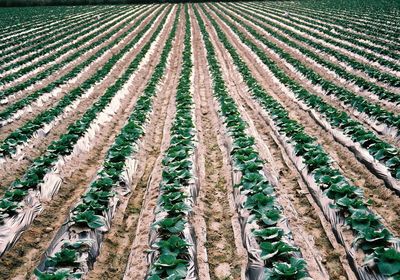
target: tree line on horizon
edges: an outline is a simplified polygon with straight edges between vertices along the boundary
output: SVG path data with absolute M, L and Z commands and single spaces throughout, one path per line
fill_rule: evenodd
M 191 1 L 185 0 L 0 0 L 0 7 L 37 6 L 44 6 L 67 5 L 97 5 L 102 4 L 100 5 L 115 4 L 130 4 L 163 3 L 171 3 L 194 2 L 206 2 L 206 0 L 189 0 Z M 225 2 L 231 2 L 236 0 L 218 0 Z

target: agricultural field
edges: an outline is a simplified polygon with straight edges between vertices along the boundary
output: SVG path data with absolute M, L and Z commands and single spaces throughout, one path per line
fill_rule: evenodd
M 201 279 L 296 280 L 301 279 L 400 280 L 400 7 L 396 2 L 351 0 L 347 1 L 317 1 L 212 2 L 208 3 L 65 6 L 0 9 L 0 279 L 143 279 L 156 280 Z

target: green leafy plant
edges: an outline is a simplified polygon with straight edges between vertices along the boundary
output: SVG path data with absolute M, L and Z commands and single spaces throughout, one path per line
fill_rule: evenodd
M 34 272 L 34 273 L 38 278 L 40 280 L 63 280 L 72 278 L 75 279 L 81 279 L 81 276 L 83 276 L 79 273 L 72 273 L 70 269 L 60 269 L 53 273 L 49 272 L 42 272 L 36 269 Z
M 183 279 L 186 277 L 187 269 L 187 262 L 188 261 L 176 258 L 174 255 L 162 255 L 153 263 L 152 272 L 151 270 L 152 276 L 148 279 L 158 279 L 157 276 L 161 279 L 165 279 L 165 278 L 173 280 Z M 156 278 L 150 278 L 154 276 Z
M 381 274 L 388 277 L 393 277 L 390 279 L 397 279 L 400 275 L 400 252 L 399 252 L 392 248 L 386 249 L 384 248 L 380 248 L 374 252 L 374 253 L 367 257 L 366 263 L 372 265 L 376 265 Z
M 292 258 L 291 258 L 289 262 L 284 262 L 276 263 L 272 269 L 268 269 L 265 271 L 265 275 L 266 279 L 272 279 L 276 280 L 287 279 L 295 279 L 310 280 L 312 279 L 306 275 L 305 270 L 305 261 L 300 259 Z
M 89 210 L 79 213 L 78 213 L 74 216 L 73 217 L 73 221 L 78 225 L 84 226 L 88 226 L 90 228 L 95 229 L 106 225 L 105 224 L 103 217 L 95 214 L 95 212 L 91 210 Z
M 382 224 L 379 218 L 368 209 L 369 202 L 365 201 L 361 190 L 353 185 L 342 175 L 340 171 L 332 167 L 330 158 L 323 148 L 316 143 L 316 139 L 307 135 L 301 125 L 289 118 L 289 114 L 280 103 L 267 93 L 253 76 L 250 70 L 241 58 L 214 18 L 203 8 L 204 13 L 208 18 L 214 28 L 219 39 L 229 53 L 248 88 L 251 95 L 262 107 L 273 121 L 279 135 L 284 136 L 286 141 L 295 148 L 295 155 L 299 157 L 307 168 L 308 173 L 312 176 L 325 195 L 331 199 L 331 207 L 337 208 L 342 217 L 347 217 L 346 222 L 355 234 L 355 243 L 368 254 L 372 250 L 380 248 L 390 248 L 391 235 Z M 361 125 L 351 119 L 344 113 L 339 112 L 336 108 L 329 106 L 319 98 L 309 93 L 298 83 L 294 81 L 245 34 L 236 25 L 241 25 L 256 38 L 278 52 L 283 59 L 290 60 L 289 56 L 280 52 L 278 48 L 264 38 L 251 27 L 235 17 L 235 24 L 230 21 L 226 20 L 227 15 L 223 15 L 215 9 L 211 9 L 238 37 L 242 42 L 250 48 L 280 81 L 284 85 L 291 89 L 296 96 L 307 104 L 326 114 L 328 120 L 333 125 L 344 129 L 355 137 L 363 137 L 363 146 L 367 148 L 375 143 L 380 143 L 372 153 L 376 154 L 382 149 L 389 149 L 389 153 L 381 152 L 384 157 L 378 154 L 381 159 L 388 159 L 390 152 L 396 158 L 395 151 L 386 145 L 382 145 L 379 139 L 374 135 L 364 130 Z M 244 180 L 250 189 L 252 184 L 258 185 L 260 181 L 254 173 L 249 179 Z M 397 160 L 392 160 L 391 170 L 392 174 L 396 174 L 396 168 Z M 323 81 L 311 73 L 309 78 L 316 82 Z M 330 84 L 326 84 L 329 91 L 335 90 Z M 281 268 L 289 269 L 289 262 Z M 212 49 L 211 44 L 206 43 L 206 48 Z M 267 211 L 262 211 L 259 217 L 263 217 Z M 213 67 L 213 58 L 210 58 L 209 63 Z M 273 274 L 272 269 L 268 267 L 269 275 Z M 241 188 L 240 184 L 234 187 Z M 257 232 L 259 238 L 263 237 Z M 208 37 L 204 33 L 203 38 Z M 282 270 L 279 274 L 285 274 Z M 214 72 L 219 72 L 216 68 Z
M 276 242 L 262 242 L 260 243 L 261 253 L 261 257 L 263 260 L 267 260 L 272 259 L 290 256 L 292 252 L 294 252 L 298 251 L 298 249 L 284 242 L 280 241 Z
M 257 224 L 258 228 L 252 232 L 256 240 L 260 247 L 261 257 L 264 261 L 266 275 L 268 274 L 268 270 L 272 269 L 283 261 L 289 261 L 299 249 L 287 243 L 285 239 L 286 234 L 277 225 L 282 218 L 282 214 L 274 195 L 274 189 L 267 179 L 263 172 L 263 164 L 254 146 L 254 139 L 246 133 L 247 124 L 242 120 L 236 104 L 229 94 L 224 82 L 219 64 L 215 56 L 215 52 L 204 23 L 197 10 L 198 9 L 194 9 L 195 14 L 198 21 L 207 52 L 208 65 L 213 81 L 214 96 L 218 101 L 220 105 L 220 113 L 223 117 L 224 123 L 233 142 L 232 148 L 230 154 L 234 163 L 233 167 L 241 173 L 241 181 L 234 186 L 246 197 L 243 207 L 247 209 L 250 213 L 250 218 L 247 222 Z M 224 37 L 221 41 L 226 45 L 228 50 L 233 49 L 230 53 L 235 59 L 235 64 L 241 71 L 245 65 L 234 50 L 233 46 L 229 44 L 228 40 Z M 295 123 L 290 121 L 280 122 L 285 128 L 285 134 L 290 135 L 302 128 Z M 205 16 L 207 16 L 219 36 L 222 34 L 220 27 L 205 9 L 201 6 Z M 299 264 L 298 271 L 294 277 L 286 279 L 299 279 L 307 274 L 304 264 L 301 268 Z M 257 84 L 253 78 L 250 88 L 257 90 Z M 249 71 L 244 78 L 247 83 L 247 78 L 252 76 Z
M 72 220 L 76 226 L 94 230 L 106 225 L 106 214 L 110 206 L 109 203 L 116 194 L 114 188 L 120 186 L 121 175 L 125 168 L 126 159 L 132 155 L 135 151 L 135 143 L 144 135 L 144 131 L 143 127 L 152 108 L 151 102 L 157 91 L 157 84 L 161 80 L 167 65 L 167 59 L 172 47 L 172 42 L 175 37 L 178 20 L 178 16 L 176 16 L 172 31 L 169 35 L 161 56 L 160 60 L 145 89 L 143 94 L 137 99 L 136 104 L 127 122 L 122 129 L 107 152 L 102 168 L 98 173 L 96 178 L 89 187 L 89 191 L 83 195 L 78 205 L 72 211 Z M 165 15 L 149 40 L 138 53 L 122 76 L 110 87 L 106 90 L 110 93 L 105 101 L 107 105 L 111 100 L 112 96 L 128 81 L 130 76 L 136 71 L 141 61 L 145 56 L 153 42 L 160 33 L 167 20 L 167 16 Z M 88 242 L 70 243 L 65 243 L 63 249 L 73 251 L 77 254 L 81 252 L 87 252 L 93 244 L 89 240 Z M 85 127 L 80 123 L 72 128 L 76 134 Z M 145 32 L 151 25 L 151 21 L 139 32 Z M 58 271 L 63 268 L 56 265 L 55 269 Z M 54 268 L 51 268 L 48 274 L 53 273 Z M 172 239 L 171 244 L 179 244 Z M 173 9 L 169 6 L 167 14 Z M 155 15 L 159 15 L 163 9 L 161 9 Z M 101 108 L 102 104 L 98 104 L 97 109 Z M 180 227 L 181 223 L 177 223 L 176 227 Z M 135 37 L 134 41 L 138 40 L 140 37 Z M 175 211 L 180 211 L 178 206 Z M 93 116 L 95 116 L 95 112 L 92 112 Z M 165 225 L 168 229 L 167 221 Z M 95 234 L 102 234 L 98 232 Z
M 162 255 L 172 255 L 176 257 L 178 256 L 186 253 L 187 249 L 187 248 L 192 245 L 188 243 L 183 239 L 176 235 L 172 235 L 167 239 L 165 240 L 161 240 L 155 243 L 153 247 L 159 250 Z
M 45 265 L 51 267 L 71 267 L 78 266 L 79 264 L 77 261 L 78 256 L 75 250 L 65 249 L 63 249 L 59 252 L 55 253 L 55 255 L 48 258 L 46 261 Z

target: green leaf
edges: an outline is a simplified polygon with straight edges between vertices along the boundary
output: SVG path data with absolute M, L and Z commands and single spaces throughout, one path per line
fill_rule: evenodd
M 172 255 L 177 256 L 181 254 L 187 253 L 187 248 L 191 245 L 177 235 L 172 235 L 169 239 L 165 240 L 161 240 L 153 245 L 155 246 L 153 247 L 158 248 L 161 253 L 161 254 L 168 255 Z
M 162 204 L 163 208 L 164 209 L 159 211 L 167 211 L 169 214 L 174 215 L 184 214 L 188 213 L 191 208 L 185 203 L 183 202 L 168 202 Z
M 183 232 L 186 222 L 185 220 L 178 216 L 178 217 L 169 218 L 165 218 L 155 223 L 154 226 L 155 228 L 175 234 Z
M 148 280 L 161 280 L 161 278 L 157 275 L 153 275 L 149 277 Z
M 367 262 L 373 260 L 376 264 L 380 273 L 388 277 L 395 276 L 400 276 L 400 252 L 397 251 L 393 248 L 378 248 L 372 255 L 367 258 Z
M 277 227 L 269 227 L 271 228 L 267 228 L 253 231 L 254 236 L 260 238 L 265 241 L 280 240 L 280 239 L 284 234 L 283 230 Z
M 305 269 L 306 264 L 304 260 L 302 259 L 291 258 L 289 263 L 282 262 L 274 264 L 273 272 L 274 276 L 278 279 L 303 279 L 307 276 Z
M 174 267 L 175 268 L 170 268 L 166 269 L 168 275 L 173 277 L 175 277 L 171 279 L 182 279 L 186 277 L 187 271 L 187 267 L 186 263 L 179 263 L 179 264 Z
M 113 192 L 101 191 L 91 190 L 83 196 L 84 203 L 85 202 L 99 202 L 103 204 L 108 204 L 109 198 L 115 195 L 114 194 Z
M 45 265 L 48 267 L 64 267 L 73 266 L 77 266 L 80 264 L 77 262 L 78 255 L 76 251 L 75 250 L 67 249 L 63 249 L 59 252 L 55 253 L 55 255 L 51 257 L 50 257 L 46 260 Z
M 279 209 L 273 208 L 269 209 L 263 208 L 259 209 L 255 209 L 256 215 L 262 222 L 263 223 L 268 226 L 273 226 L 277 224 L 281 218 L 281 213 Z
M 331 199 L 336 201 L 337 200 L 344 197 L 354 198 L 355 197 L 361 197 L 362 195 L 362 191 L 358 188 L 352 185 L 351 185 L 344 181 L 339 182 L 341 183 L 336 183 L 331 185 L 326 191 L 326 195 Z
M 263 208 L 267 210 L 271 209 L 275 204 L 275 199 L 273 196 L 269 196 L 262 193 L 258 193 L 251 196 L 248 196 L 244 206 L 248 209 L 261 209 Z
M 344 196 L 336 201 L 336 204 L 346 209 L 349 208 L 365 209 L 366 208 L 365 204 L 363 200 L 357 197 L 353 199 L 350 198 L 346 196 Z
M 68 269 L 62 269 L 58 270 L 55 272 L 42 272 L 37 269 L 35 269 L 34 273 L 38 278 L 40 280 L 60 280 L 71 279 L 71 277 L 76 278 L 74 279 L 79 279 L 81 278 L 81 274 L 79 273 L 70 273 L 72 272 Z
M 280 257 L 282 256 L 286 256 L 291 253 L 294 252 L 298 251 L 298 249 L 282 241 L 277 241 L 279 242 L 262 242 L 260 243 L 261 253 L 261 259 L 266 260 L 274 258 L 276 256 Z
M 18 208 L 18 204 L 16 202 L 8 200 L 4 198 L 0 200 L 0 210 L 1 212 L 10 213 L 14 213 L 17 208 Z
M 170 255 L 161 255 L 159 259 L 156 261 L 155 261 L 154 265 L 156 266 L 169 267 L 174 266 L 181 262 L 185 262 L 182 260 L 180 260 L 175 257 L 176 256 Z
M 86 225 L 90 228 L 95 229 L 100 227 L 105 226 L 104 218 L 102 216 L 96 215 L 95 215 L 94 211 L 84 211 L 86 212 L 78 213 L 75 217 L 74 215 L 73 219 L 77 224 L 82 225 Z
M 93 182 L 91 186 L 92 188 L 96 188 L 100 190 L 107 191 L 111 190 L 113 186 L 114 182 L 111 178 L 103 177 L 100 178 Z
M 369 230 L 369 228 L 379 225 L 379 218 L 372 213 L 367 210 L 369 209 L 353 209 L 351 214 L 350 216 L 346 218 L 346 222 L 350 225 L 352 229 L 359 231 L 362 231 Z

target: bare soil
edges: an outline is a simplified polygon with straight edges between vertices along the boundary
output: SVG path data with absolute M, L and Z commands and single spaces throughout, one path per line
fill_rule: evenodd
M 266 71 L 260 64 L 253 62 L 257 61 L 255 54 L 251 52 L 240 43 L 233 36 L 229 36 L 232 42 L 241 56 L 250 68 L 251 72 L 267 91 L 270 94 L 284 106 L 290 113 L 290 117 L 298 121 L 304 125 L 306 133 L 317 138 L 317 140 L 337 163 L 342 172 L 358 186 L 363 189 L 366 194 L 373 202 L 373 209 L 383 217 L 383 221 L 395 234 L 399 234 L 398 227 L 399 221 L 398 208 L 399 202 L 388 204 L 384 203 L 390 196 L 390 201 L 398 201 L 399 198 L 391 191 L 385 187 L 384 182 L 375 176 L 362 164 L 357 160 L 352 152 L 334 140 L 333 136 L 328 133 L 312 119 L 308 112 L 304 111 L 292 100 L 288 97 L 282 89 L 272 78 L 270 73 Z M 229 30 L 221 23 L 225 32 Z M 371 192 L 376 193 L 375 197 Z
M 336 98 L 332 96 L 328 96 L 323 93 L 319 86 L 315 86 L 296 70 L 292 68 L 274 52 L 272 51 L 262 43 L 257 40 L 240 25 L 234 22 L 240 31 L 246 34 L 247 38 L 251 40 L 271 58 L 280 68 L 284 70 L 291 79 L 300 83 L 307 90 L 313 94 L 322 98 L 324 102 L 340 110 L 345 112 L 354 119 L 361 123 L 366 129 L 375 132 L 379 138 L 395 146 L 399 146 L 398 140 L 386 134 L 378 134 L 376 130 L 363 118 L 355 114 L 353 109 L 350 106 L 344 105 Z M 330 80 L 336 80 L 330 75 L 314 65 L 307 64 L 303 56 L 296 52 L 290 51 L 287 47 L 283 47 L 284 50 L 289 52 L 293 57 L 305 63 L 306 65 L 311 67 L 315 72 L 320 74 L 324 78 Z M 275 43 L 279 42 L 258 27 L 253 25 L 257 30 L 261 34 L 269 40 Z M 225 16 L 228 21 L 233 22 L 232 18 Z M 277 43 L 280 47 L 285 44 Z
M 19 176 L 22 176 L 34 159 L 44 153 L 51 142 L 59 138 L 62 134 L 66 132 L 69 125 L 83 116 L 87 109 L 103 95 L 106 89 L 114 83 L 116 78 L 120 76 L 125 70 L 147 42 L 155 30 L 153 28 L 135 48 L 128 53 L 128 60 L 119 60 L 110 73 L 99 84 L 95 85 L 92 95 L 88 98 L 82 99 L 75 110 L 71 111 L 64 115 L 63 120 L 58 122 L 45 137 L 41 137 L 33 138 L 29 141 L 29 145 L 24 149 L 24 157 L 21 159 L 8 159 L 7 164 L 3 165 L 4 172 L 0 176 L 0 194 L 4 193 L 7 186 Z M 5 135 L 19 127 L 18 125 L 23 125 L 22 117 L 18 122 L 12 123 L 8 129 L 7 128 L 2 131 Z M 119 44 L 113 51 L 109 52 L 102 62 L 106 63 L 114 53 L 120 51 L 124 46 L 124 44 Z M 156 26 L 158 25 L 166 11 L 156 20 Z M 138 31 L 137 29 L 135 33 L 130 34 L 128 38 L 132 39 Z M 162 40 L 166 40 L 168 35 L 165 33 L 160 35 L 163 36 Z M 102 65 L 94 65 L 93 73 L 94 72 Z M 92 73 L 85 73 L 85 79 L 89 78 Z M 140 26 L 142 27 L 147 23 L 144 23 Z M 126 44 L 130 40 L 125 40 Z M 151 66 L 155 62 L 148 64 Z M 48 104 L 48 108 L 53 104 Z M 73 88 L 70 88 L 67 92 Z
M 247 262 L 247 255 L 244 250 L 240 236 L 240 226 L 238 223 L 238 217 L 233 205 L 233 195 L 232 188 L 231 167 L 227 165 L 228 160 L 223 158 L 227 152 L 225 146 L 221 143 L 223 139 L 217 139 L 223 137 L 220 133 L 217 110 L 212 101 L 212 96 L 211 79 L 207 67 L 207 63 L 198 25 L 192 12 L 193 26 L 193 40 L 195 75 L 195 83 L 194 96 L 196 107 L 197 130 L 199 135 L 199 153 L 202 169 L 200 180 L 200 192 L 198 200 L 203 204 L 195 212 L 204 217 L 206 225 L 206 246 L 208 258 L 209 271 L 211 279 L 241 279 Z
M 341 252 L 335 251 L 328 237 L 334 237 L 332 232 L 325 232 L 320 220 L 315 208 L 307 201 L 306 194 L 299 185 L 301 181 L 301 177 L 291 162 L 285 159 L 282 148 L 274 137 L 272 132 L 265 121 L 260 114 L 262 109 L 247 94 L 248 90 L 242 81 L 240 75 L 235 68 L 229 54 L 224 50 L 215 33 L 210 30 L 208 30 L 213 42 L 217 48 L 216 52 L 222 67 L 224 78 L 227 82 L 229 92 L 238 104 L 241 112 L 242 118 L 246 120 L 250 126 L 249 131 L 256 140 L 258 150 L 262 158 L 267 161 L 266 168 L 267 174 L 269 173 L 277 177 L 276 183 L 278 184 L 275 188 L 277 192 L 280 205 L 282 205 L 294 238 L 295 243 L 301 248 L 303 255 L 307 262 L 309 271 L 311 275 L 314 279 L 325 279 L 328 277 L 332 279 L 340 279 L 346 275 L 345 271 L 341 263 L 340 258 Z M 330 259 L 329 266 L 326 266 L 326 259 Z
M 155 213 L 155 209 L 159 195 L 159 186 L 162 176 L 162 166 L 161 161 L 169 145 L 170 137 L 170 130 L 175 113 L 175 92 L 179 77 L 182 65 L 182 58 L 181 54 L 183 50 L 184 18 L 183 14 L 180 15 L 181 20 L 176 36 L 175 47 L 171 55 L 170 66 L 172 71 L 167 72 L 167 79 L 160 92 L 165 92 L 168 101 L 164 105 L 165 109 L 163 126 L 159 127 L 157 138 L 158 143 L 156 150 L 150 154 L 149 163 L 146 167 L 146 171 L 139 184 L 142 189 L 142 203 L 139 214 L 138 221 L 132 233 L 134 233 L 133 239 L 126 249 L 128 258 L 123 274 L 130 279 L 139 279 L 145 275 L 148 269 L 147 254 L 146 250 L 150 249 L 149 244 L 149 237 L 151 225 L 154 221 Z
M 372 93 L 361 89 L 351 82 L 337 76 L 332 75 L 331 71 L 323 66 L 317 63 L 303 54 L 298 50 L 296 50 L 270 35 L 261 27 L 255 23 L 260 23 L 272 29 L 277 32 L 282 36 L 287 38 L 299 45 L 311 51 L 315 51 L 315 50 L 298 40 L 293 38 L 276 28 L 266 24 L 257 19 L 256 19 L 249 14 L 249 16 L 255 21 L 251 22 L 241 17 L 239 14 L 235 13 L 235 16 L 237 16 L 247 24 L 249 24 L 254 28 L 261 34 L 272 42 L 276 44 L 281 48 L 306 65 L 314 71 L 324 77 L 324 78 L 333 82 L 339 86 L 343 87 L 352 92 L 362 96 L 372 103 L 376 103 L 387 110 L 391 111 L 397 114 L 400 113 L 400 108 L 392 103 L 386 102 L 382 99 L 375 99 L 371 98 Z M 351 71 L 349 71 L 353 74 L 358 74 Z M 235 10 L 229 10 L 231 13 Z M 320 56 L 320 52 L 316 54 Z M 219 7 L 223 7 L 220 4 Z
M 129 249 L 135 238 L 135 233 L 138 227 L 140 214 L 144 204 L 144 198 L 146 194 L 147 185 L 157 160 L 161 154 L 162 143 L 171 121 L 171 114 L 167 111 L 173 107 L 174 86 L 176 86 L 176 78 L 180 68 L 180 60 L 173 60 L 167 69 L 167 74 L 163 80 L 154 101 L 153 106 L 154 110 L 146 129 L 146 134 L 144 138 L 139 152 L 137 158 L 145 160 L 139 166 L 134 178 L 132 188 L 132 192 L 129 198 L 123 202 L 113 220 L 113 224 L 110 232 L 106 235 L 100 255 L 95 263 L 94 270 L 89 273 L 87 279 L 117 279 L 123 275 L 128 261 L 130 251 Z M 178 57 L 181 50 L 181 39 L 178 38 L 176 46 L 172 51 L 171 57 Z M 182 37 L 182 23 L 179 29 L 179 36 Z
M 134 19 L 126 27 L 120 29 L 123 21 L 119 22 L 107 30 L 103 33 L 95 37 L 85 44 L 85 46 L 91 43 L 100 39 L 112 31 L 120 28 L 115 34 L 106 41 L 94 48 L 90 50 L 81 56 L 77 59 L 71 62 L 64 66 L 55 73 L 41 80 L 30 87 L 26 89 L 20 91 L 8 97 L 9 100 L 7 104 L 0 104 L 0 110 L 4 110 L 8 106 L 25 97 L 35 91 L 45 87 L 53 81 L 61 77 L 70 71 L 79 64 L 88 59 L 92 55 L 100 49 L 105 46 L 110 44 L 116 38 L 131 27 L 138 19 Z M 78 85 L 82 82 L 82 80 L 87 78 L 89 76 L 85 75 L 73 83 L 69 83 L 60 87 L 63 93 L 69 89 Z M 92 72 L 105 63 L 103 59 L 97 64 L 87 70 L 88 74 Z M 33 106 L 32 110 L 35 114 L 41 112 L 41 110 L 46 109 L 46 106 L 42 107 L 37 106 Z M 26 80 L 31 77 L 35 76 L 37 74 L 31 74 L 22 80 L 15 83 L 10 83 L 10 86 L 7 85 L 7 89 L 15 84 L 16 84 Z M 59 99 L 59 96 L 50 98 L 48 102 L 52 102 L 54 104 L 55 101 Z M 73 50 L 75 51 L 70 54 L 71 55 L 80 49 L 84 47 L 83 45 Z M 140 31 L 140 25 L 134 32 L 136 33 L 139 28 Z M 48 67 L 42 69 L 44 70 L 48 68 Z M 137 11 L 133 14 L 136 15 Z
M 61 173 L 63 179 L 63 183 L 57 195 L 49 202 L 44 206 L 44 210 L 36 219 L 28 230 L 23 233 L 17 244 L 0 259 L 0 278 L 9 279 L 28 279 L 39 261 L 41 255 L 48 246 L 69 212 L 70 208 L 73 204 L 82 194 L 96 173 L 109 147 L 113 142 L 117 134 L 122 128 L 130 114 L 140 92 L 142 92 L 155 66 L 155 62 L 159 59 L 162 49 L 158 47 L 155 55 L 153 55 L 147 67 L 140 69 L 131 87 L 131 95 L 126 97 L 122 102 L 123 104 L 111 122 L 104 126 L 96 138 L 93 149 L 77 158 L 70 161 L 65 165 Z M 162 36 L 159 46 L 165 41 L 173 22 L 168 22 L 166 28 L 160 36 Z
M 195 235 L 197 277 L 202 280 L 245 280 L 249 258 L 244 243 L 233 187 L 234 170 L 230 155 L 231 136 L 227 133 L 218 102 L 213 95 L 213 83 L 199 26 L 193 11 L 193 6 L 189 5 L 192 33 L 193 82 L 191 89 L 194 102 L 193 115 L 196 129 L 195 168 L 194 173 L 199 189 L 189 220 Z M 255 147 L 264 163 L 264 172 L 275 189 L 277 199 L 290 230 L 293 243 L 299 247 L 311 277 L 317 280 L 357 280 L 347 260 L 344 246 L 339 244 L 329 223 L 285 147 L 274 126 L 259 103 L 251 97 L 248 89 L 228 52 L 220 41 L 210 21 L 196 3 L 211 39 L 229 95 L 235 100 L 242 118 L 248 124 L 246 132 L 255 139 Z M 170 130 L 176 111 L 176 89 L 182 69 L 182 53 L 184 45 L 185 17 L 182 8 L 176 36 L 166 69 L 153 100 L 152 109 L 135 157 L 140 162 L 133 178 L 130 194 L 120 200 L 110 231 L 105 234 L 101 249 L 93 268 L 85 279 L 144 279 L 149 267 L 148 252 L 151 229 L 160 192 L 159 187 L 162 177 L 162 160 L 170 141 Z M 61 168 L 62 186 L 52 200 L 44 203 L 43 211 L 20 237 L 16 245 L 0 258 L 0 279 L 32 279 L 33 271 L 79 197 L 83 194 L 101 166 L 107 151 L 126 122 L 155 69 L 172 26 L 176 4 L 150 55 L 137 70 L 115 115 L 102 125 L 89 150 L 73 157 Z M 222 21 L 209 6 L 205 6 L 208 14 L 215 19 L 261 86 L 289 112 L 290 117 L 304 126 L 306 133 L 313 137 L 335 161 L 333 165 L 364 192 L 366 198 L 371 200 L 371 209 L 382 217 L 382 221 L 395 236 L 400 236 L 400 197 L 385 187 L 384 182 L 375 176 L 345 147 L 339 143 L 315 121 L 307 110 L 303 110 L 250 49 L 246 47 Z M 43 154 L 51 142 L 67 131 L 67 126 L 81 117 L 84 113 L 124 71 L 149 39 L 169 8 L 154 21 L 154 26 L 125 58 L 119 61 L 106 78 L 94 87 L 93 94 L 87 98 L 82 98 L 76 109 L 66 113 L 63 120 L 57 123 L 47 136 L 35 138 L 24 148 L 25 156 L 20 160 L 10 159 L 0 171 L 0 197 L 13 181 L 24 174 L 34 158 Z M 43 103 L 43 107 L 34 105 L 31 111 L 0 129 L 0 140 L 35 116 L 49 109 L 71 90 L 77 87 L 122 48 L 151 20 L 151 16 L 162 6 L 150 7 L 151 15 L 122 41 L 76 80 L 60 87 L 62 92 Z M 400 108 L 369 97 L 369 92 L 359 90 L 352 84 L 335 76 L 325 68 L 318 66 L 302 54 L 270 36 L 256 25 L 258 21 L 251 25 L 264 36 L 324 77 L 396 113 L 400 113 Z M 120 30 L 120 22 L 95 39 L 117 28 L 119 32 L 109 40 L 61 69 L 58 73 L 15 95 L 8 104 L 0 105 L 0 111 L 35 90 L 41 88 L 70 70 L 78 63 L 85 60 L 102 46 L 108 44 L 138 20 L 134 15 L 128 25 Z M 340 103 L 328 97 L 283 62 L 279 57 L 259 43 L 236 22 L 231 21 L 274 60 L 281 69 L 311 92 L 322 97 L 326 102 L 341 109 Z M 235 11 L 237 7 L 217 4 L 219 11 Z M 350 230 L 344 230 L 345 244 L 349 244 L 353 236 Z M 368 79 L 363 73 L 344 66 L 349 71 Z M 355 259 L 361 264 L 363 254 L 357 250 Z M 320 56 L 335 63 L 339 62 L 320 52 Z M 382 139 L 395 144 L 391 138 L 381 135 Z M 385 84 L 369 80 L 391 90 Z M 296 40 L 294 41 L 311 50 L 308 46 Z M 353 55 L 359 61 L 366 61 Z M 355 115 L 345 107 L 346 112 Z M 344 53 L 340 48 L 332 48 Z

